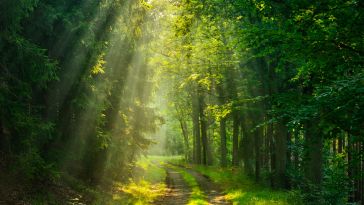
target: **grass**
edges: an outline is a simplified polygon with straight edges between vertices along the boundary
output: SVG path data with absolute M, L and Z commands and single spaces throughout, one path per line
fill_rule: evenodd
M 147 205 L 151 204 L 156 199 L 164 195 L 166 190 L 166 186 L 165 182 L 166 174 L 165 170 L 160 166 L 160 161 L 155 162 L 156 158 L 150 157 L 143 157 L 137 161 L 135 167 L 133 171 L 133 176 L 130 178 L 128 183 L 114 182 L 113 189 L 112 193 L 97 193 L 97 201 L 92 204 L 96 205 Z
M 185 162 L 184 157 L 180 155 L 170 156 L 162 156 L 150 155 L 152 156 L 148 156 L 148 159 L 153 162 L 159 164 L 163 164 L 167 162 L 169 163 L 176 164 L 180 164 Z
M 302 205 L 301 199 L 297 193 L 290 191 L 274 190 L 266 186 L 256 183 L 246 175 L 244 174 L 242 170 L 238 169 L 198 166 L 183 164 L 183 158 L 179 156 L 168 157 L 160 156 L 148 156 L 150 157 L 140 159 L 137 164 L 133 177 L 128 184 L 115 183 L 115 193 L 111 196 L 112 200 L 104 200 L 97 204 L 115 205 L 126 204 L 146 205 L 150 204 L 159 197 L 165 194 L 166 188 L 165 179 L 166 173 L 162 166 L 166 166 L 179 172 L 192 191 L 187 205 L 204 205 L 208 204 L 205 195 L 198 185 L 196 179 L 188 172 L 183 168 L 170 164 L 180 164 L 197 171 L 207 176 L 221 187 L 224 191 L 226 199 L 231 201 L 235 205 Z
M 168 164 L 163 165 L 166 166 L 175 170 L 180 173 L 185 181 L 191 189 L 192 191 L 191 195 L 188 202 L 188 205 L 208 205 L 208 202 L 206 201 L 206 197 L 203 192 L 200 188 L 195 178 L 189 173 L 182 168 Z
M 163 195 L 166 189 L 166 188 L 165 184 L 161 183 L 154 183 L 154 184 L 144 180 L 140 180 L 142 181 L 136 182 L 133 181 L 126 185 L 121 186 L 121 190 L 124 192 L 129 194 L 133 196 L 133 204 L 138 205 L 144 205 L 152 203 L 155 199 Z
M 303 204 L 298 194 L 294 192 L 290 191 L 285 191 L 273 190 L 265 186 L 256 183 L 247 176 L 239 169 L 225 169 L 214 167 L 194 166 L 190 167 L 201 173 L 207 176 L 222 187 L 226 194 L 226 199 L 232 201 L 234 205 L 244 204 L 245 205 L 268 205 L 272 204 L 279 205 L 299 205 Z
M 167 157 L 161 156 L 149 156 L 147 157 L 143 157 L 138 160 L 135 167 L 133 171 L 133 175 L 126 184 L 115 182 L 114 184 L 112 193 L 104 193 L 98 192 L 94 193 L 96 200 L 93 204 L 96 205 L 128 205 L 132 204 L 137 205 L 145 205 L 152 204 L 153 201 L 160 197 L 164 195 L 167 189 L 166 188 L 165 180 L 166 178 L 166 171 L 162 168 L 162 164 L 166 161 L 172 161 L 176 162 L 181 160 L 182 158 L 178 156 Z
M 130 179 L 128 184 L 124 185 L 120 184 L 116 186 L 118 190 L 128 194 L 133 198 L 133 204 L 138 205 L 146 205 L 150 204 L 159 197 L 164 195 L 166 190 L 166 186 L 165 182 L 166 174 L 165 170 L 159 166 L 159 162 L 157 163 L 154 162 L 155 158 L 143 157 L 137 162 L 133 178 Z
M 148 160 L 161 164 L 167 162 L 171 164 L 164 164 L 164 166 L 168 166 L 173 169 L 179 172 L 192 190 L 188 205 L 203 205 L 207 204 L 203 191 L 199 187 L 194 177 L 182 168 L 171 165 L 172 164 L 176 164 L 183 165 L 188 168 L 194 169 L 202 174 L 207 176 L 216 183 L 219 184 L 224 191 L 226 199 L 230 201 L 235 205 L 303 205 L 302 201 L 298 193 L 292 191 L 274 190 L 266 186 L 257 183 L 246 175 L 245 175 L 241 169 L 237 169 L 213 167 L 199 166 L 185 164 L 181 156 L 166 157 L 160 156 L 151 156 Z

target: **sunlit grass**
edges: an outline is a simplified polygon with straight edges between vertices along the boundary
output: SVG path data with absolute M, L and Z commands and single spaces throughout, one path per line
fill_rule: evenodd
M 273 190 L 263 185 L 257 183 L 246 175 L 241 169 L 234 169 L 213 167 L 197 166 L 185 164 L 182 156 L 150 156 L 149 161 L 157 162 L 173 169 L 181 173 L 184 179 L 191 188 L 192 192 L 188 204 L 191 205 L 200 205 L 208 204 L 203 192 L 199 187 L 194 177 L 184 169 L 170 164 L 183 164 L 185 167 L 193 169 L 207 176 L 216 183 L 219 184 L 225 193 L 225 198 L 230 201 L 235 205 L 251 205 L 268 205 L 272 204 L 283 205 L 299 205 L 303 204 L 298 194 L 291 191 L 285 191 Z
M 300 198 L 297 193 L 287 191 L 283 191 L 273 190 L 262 185 L 256 183 L 248 177 L 239 169 L 232 170 L 230 169 L 224 169 L 213 167 L 194 166 L 193 168 L 201 173 L 210 177 L 214 181 L 220 185 L 226 194 L 225 196 L 227 200 L 231 201 L 235 205 L 245 204 L 250 205 L 268 205 L 272 204 L 283 205 L 299 205 L 303 204 Z
M 165 182 L 166 174 L 164 169 L 160 167 L 158 163 L 153 162 L 151 158 L 143 157 L 136 163 L 136 170 L 139 170 L 135 174 L 134 179 L 130 179 L 130 183 L 121 187 L 122 191 L 131 195 L 134 200 L 134 204 L 148 204 L 152 203 L 156 199 L 164 195 L 166 191 L 166 186 Z
M 166 156 L 154 155 L 150 155 L 149 154 L 148 159 L 150 159 L 150 161 L 152 161 L 160 163 L 173 163 L 171 164 L 183 163 L 184 161 L 184 157 L 182 155 Z
M 196 180 L 192 175 L 182 168 L 169 164 L 165 164 L 164 166 L 171 168 L 180 173 L 185 181 L 191 189 L 192 190 L 188 203 L 188 205 L 208 205 L 208 202 L 206 201 L 206 197 L 203 192 L 200 188 Z
M 93 204 L 102 205 L 125 205 L 123 204 L 145 205 L 152 204 L 154 200 L 164 195 L 167 189 L 165 184 L 166 172 L 161 166 L 160 168 L 159 163 L 152 162 L 150 158 L 142 157 L 136 163 L 133 174 L 133 177 L 129 179 L 129 183 L 114 182 L 113 189 L 111 194 L 104 193 L 97 196 L 97 202 Z
M 164 182 L 166 177 L 166 172 L 162 167 L 161 162 L 162 164 L 163 160 L 156 160 L 156 158 L 148 156 L 149 157 L 143 157 L 136 162 L 136 169 L 138 169 L 142 172 L 138 174 L 140 175 L 135 175 L 136 178 L 141 178 L 145 180 L 146 181 L 153 183 L 157 183 Z
M 166 186 L 164 183 L 152 183 L 144 180 L 140 180 L 142 181 L 136 182 L 132 181 L 128 184 L 122 187 L 122 191 L 131 195 L 132 195 L 135 200 L 134 204 L 149 204 L 155 200 L 157 198 L 165 194 Z

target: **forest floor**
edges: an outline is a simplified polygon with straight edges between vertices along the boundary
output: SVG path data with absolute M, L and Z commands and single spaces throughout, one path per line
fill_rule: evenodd
M 111 190 L 104 190 L 100 188 L 93 188 L 82 184 L 76 179 L 67 179 L 64 183 L 49 185 L 50 193 L 42 193 L 27 195 L 21 193 L 31 193 L 19 188 L 24 186 L 18 186 L 7 178 L 0 174 L 0 204 L 20 204 L 24 205 L 33 204 L 39 204 L 106 205 L 207 205 L 244 204 L 251 205 L 302 205 L 298 192 L 273 190 L 264 184 L 259 184 L 255 182 L 247 176 L 239 169 L 212 167 L 192 165 L 184 163 L 181 157 L 171 157 L 149 156 L 141 158 L 137 163 L 130 178 L 127 183 L 115 182 Z
M 164 205 L 183 204 L 187 204 L 192 191 L 188 185 L 184 180 L 182 174 L 175 170 L 170 168 L 166 168 L 167 176 L 166 181 L 168 188 L 163 196 L 156 200 L 153 204 L 160 205 Z
M 181 158 L 175 157 L 166 157 L 150 156 L 139 161 L 138 165 L 143 171 L 139 173 L 142 183 L 138 182 L 138 179 L 134 179 L 136 187 L 130 191 L 131 197 L 138 199 L 132 204 L 167 205 L 173 204 L 180 205 L 209 205 L 207 204 L 219 205 L 232 204 L 237 205 L 241 204 L 254 205 L 268 205 L 272 204 L 279 205 L 302 205 L 299 193 L 293 191 L 277 190 L 270 189 L 267 184 L 261 183 L 257 183 L 245 174 L 241 169 L 233 168 L 222 168 L 211 166 L 199 166 L 184 163 Z M 150 184 L 149 188 L 145 189 L 143 184 Z M 122 190 L 128 190 L 127 187 Z M 152 193 L 158 193 L 153 195 Z
M 210 180 L 210 178 L 205 175 L 203 175 L 200 173 L 196 171 L 189 169 L 188 172 L 194 177 L 205 194 L 206 194 L 207 200 L 210 203 L 208 204 L 219 205 L 232 204 L 225 199 L 225 193 L 223 193 L 223 191 L 219 186 L 219 185 Z
M 165 164 L 162 166 L 166 169 L 167 175 L 166 182 L 168 187 L 167 191 L 164 196 L 154 202 L 153 204 L 158 205 L 173 205 L 171 204 L 184 205 L 203 204 L 220 205 L 231 204 L 225 199 L 225 195 L 219 187 L 207 177 L 193 170 L 182 167 L 176 166 L 169 164 Z
M 167 189 L 161 197 L 157 197 L 151 204 L 160 205 L 178 204 L 199 205 L 215 204 L 217 205 L 230 204 L 267 205 L 271 204 L 282 205 L 302 205 L 299 193 L 293 191 L 277 190 L 270 189 L 269 186 L 263 183 L 257 183 L 249 177 L 243 173 L 242 169 L 232 168 L 224 168 L 192 165 L 184 163 L 181 159 L 170 157 L 160 158 L 162 157 L 149 157 L 154 165 L 159 164 L 158 166 L 166 170 L 166 181 Z

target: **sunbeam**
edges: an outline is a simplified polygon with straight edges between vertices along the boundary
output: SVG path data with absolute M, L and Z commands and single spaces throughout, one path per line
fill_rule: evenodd
M 307 1 L 247 0 L 241 1 L 213 0 L 0 0 L 0 204 L 51 204 L 118 205 L 123 204 L 152 205 L 187 204 L 191 205 L 260 204 L 296 205 L 311 204 L 363 204 L 364 198 L 364 123 L 363 24 L 363 3 L 359 1 Z

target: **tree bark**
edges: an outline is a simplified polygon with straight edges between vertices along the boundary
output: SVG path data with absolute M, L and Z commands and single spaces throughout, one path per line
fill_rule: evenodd
M 322 137 L 320 133 L 318 133 L 317 129 L 315 126 L 315 122 L 310 121 L 312 122 L 306 122 L 305 127 L 305 149 L 306 147 L 305 154 L 305 176 L 309 181 L 315 185 L 320 185 L 322 181 L 322 165 L 323 161 L 322 157 L 323 141 Z
M 338 153 L 342 153 L 343 152 L 344 144 L 344 140 L 342 134 L 339 135 L 338 144 Z
M 287 150 L 288 152 L 287 145 L 287 140 L 288 130 L 286 126 L 282 123 L 277 123 L 276 127 L 275 138 L 275 162 L 274 177 L 275 181 L 274 186 L 278 188 L 287 188 L 288 184 L 287 177 L 286 178 L 287 158 Z
M 276 157 L 275 146 L 273 132 L 274 126 L 272 123 L 268 125 L 267 134 L 269 139 L 269 143 L 270 161 L 270 172 L 273 173 L 276 169 Z M 271 177 L 271 181 L 270 179 L 271 185 L 273 187 L 275 187 L 275 182 L 274 177 Z
M 261 126 L 260 128 L 256 128 L 254 139 L 255 157 L 255 179 L 256 181 L 260 181 L 261 157 L 261 148 L 260 150 L 261 144 L 261 139 L 263 135 L 263 132 Z
M 200 164 L 201 164 L 201 144 L 200 127 L 199 112 L 200 114 L 199 107 L 199 103 L 198 94 L 193 91 L 192 94 L 192 116 L 193 128 L 193 132 L 194 142 L 195 142 L 194 146 L 195 160 L 194 158 L 195 163 Z
M 226 117 L 223 116 L 220 120 L 219 124 L 220 124 L 220 147 L 220 166 L 222 167 L 226 167 L 227 165 L 227 146 L 226 121 Z M 217 91 L 219 96 L 218 101 L 220 106 L 224 105 L 225 101 L 223 89 L 223 85 L 219 84 L 217 86 Z
M 242 147 L 242 151 L 243 155 L 242 157 L 244 166 L 244 170 L 247 175 L 252 176 L 253 174 L 253 160 L 252 156 L 254 156 L 253 142 L 252 135 L 249 128 L 250 127 L 248 122 L 246 118 L 244 118 L 241 123 L 241 124 L 243 135 L 242 142 L 243 140 Z
M 184 145 L 185 151 L 184 150 L 185 156 L 185 160 L 188 161 L 190 160 L 189 148 L 189 144 L 188 140 L 189 141 L 187 126 L 186 122 L 181 119 L 179 119 L 181 128 L 184 141 Z
M 233 137 L 232 158 L 232 165 L 234 166 L 238 166 L 239 164 L 239 155 L 238 157 L 239 151 L 239 117 L 237 113 L 233 113 Z
M 293 154 L 293 158 L 295 170 L 297 170 L 298 172 L 300 163 L 299 152 L 297 148 L 295 150 L 294 148 Z M 299 136 L 300 132 L 299 132 L 296 127 L 293 133 L 294 137 L 294 142 L 297 147 L 299 140 Z
M 208 146 L 207 129 L 207 125 L 206 118 L 204 112 L 204 98 L 201 94 L 199 97 L 199 108 L 201 132 L 202 148 L 202 164 L 207 165 L 208 159 L 207 160 L 208 154 Z
M 221 156 L 220 163 L 221 167 L 226 167 L 227 165 L 227 155 L 226 138 L 226 119 L 224 118 L 223 117 L 220 121 L 220 152 Z

